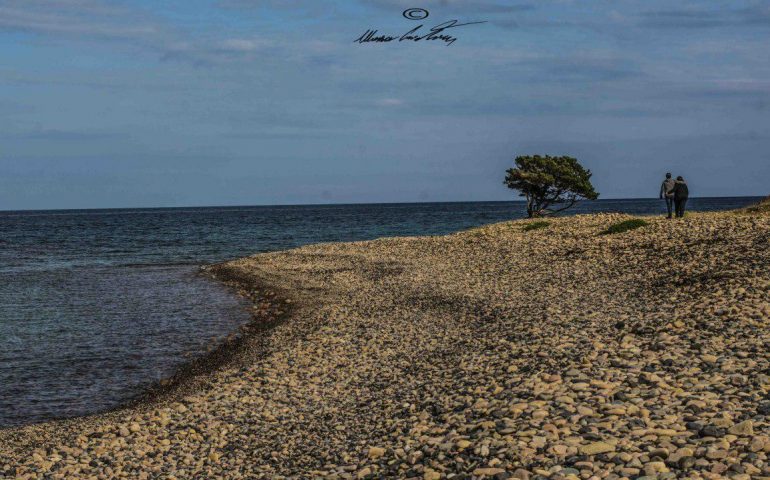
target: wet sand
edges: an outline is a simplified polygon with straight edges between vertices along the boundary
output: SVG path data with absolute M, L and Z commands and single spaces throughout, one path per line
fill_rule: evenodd
M 608 226 L 631 217 L 614 213 L 554 219 L 546 229 L 524 231 L 528 221 L 505 222 L 447 236 L 384 239 L 366 242 L 325 244 L 244 258 L 209 268 L 209 272 L 255 299 L 255 327 L 222 351 L 213 371 L 194 369 L 162 393 L 129 408 L 104 415 L 0 431 L 0 473 L 10 478 L 587 478 L 770 478 L 770 395 L 770 216 L 755 214 L 699 213 L 678 221 L 649 217 L 647 227 L 613 235 L 601 235 Z

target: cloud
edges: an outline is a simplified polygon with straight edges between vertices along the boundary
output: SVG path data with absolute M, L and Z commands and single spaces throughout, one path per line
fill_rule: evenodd
M 121 136 L 114 132 L 66 130 L 54 129 L 44 129 L 21 135 L 21 138 L 33 140 L 69 141 L 82 141 L 97 140 L 118 138 Z
M 330 0 L 314 0 L 310 1 L 304 0 L 218 0 L 216 5 L 223 9 L 235 9 L 245 11 L 254 10 L 252 11 L 276 10 L 307 18 L 318 18 L 334 10 L 334 3 Z
M 217 65 L 225 63 L 254 62 L 265 60 L 282 60 L 327 67 L 336 64 L 333 55 L 337 46 L 321 39 L 311 39 L 298 46 L 287 40 L 281 40 L 279 36 L 268 37 L 255 35 L 229 36 L 222 32 L 202 31 L 193 31 L 151 15 L 139 9 L 116 5 L 105 0 L 0 0 L 0 31 L 20 32 L 48 39 L 63 39 L 90 43 L 93 47 L 106 41 L 127 46 L 157 55 L 159 60 L 182 62 L 198 67 Z M 269 5 L 278 6 L 278 2 L 264 1 L 237 1 L 238 5 Z M 289 2 L 286 8 L 299 7 L 303 2 Z
M 108 4 L 98 0 L 7 0 L 0 5 L 0 29 L 4 30 L 49 35 L 62 35 L 71 37 L 125 40 L 136 42 L 154 42 L 165 33 L 163 28 L 138 12 L 133 10 Z
M 34 112 L 34 108 L 24 103 L 19 102 L 12 100 L 7 100 L 0 97 L 0 120 L 12 114 L 25 113 L 30 113 Z
M 655 94 L 655 100 L 664 100 L 669 104 L 684 102 L 689 105 L 694 105 L 690 108 L 707 109 L 717 108 L 721 110 L 728 106 L 736 106 L 755 111 L 765 111 L 770 105 L 770 82 L 761 80 L 753 80 L 749 79 L 743 80 L 728 80 L 706 81 L 668 88 Z
M 533 3 L 497 2 L 489 0 L 423 0 L 419 6 L 430 10 L 431 8 L 440 9 L 444 12 L 448 12 L 470 14 L 502 14 L 519 12 L 533 10 L 535 7 Z M 391 10 L 403 9 L 414 7 L 414 0 L 360 0 L 363 5 L 369 5 Z
M 581 53 L 577 53 L 570 55 L 561 55 L 557 56 L 549 55 L 520 60 L 511 66 L 525 75 L 529 73 L 527 79 L 534 82 L 554 84 L 608 82 L 629 79 L 639 79 L 647 76 L 636 63 L 629 59 L 618 56 Z
M 708 10 L 692 8 L 682 9 L 665 9 L 639 13 L 640 25 L 655 28 L 682 28 L 695 29 L 725 27 L 752 26 L 761 26 L 766 27 L 770 26 L 770 7 L 766 6 L 755 5 L 749 7 L 737 9 L 728 9 L 720 8 Z
M 404 104 L 404 101 L 400 99 L 396 98 L 385 98 L 379 100 L 375 102 L 376 105 L 386 107 L 393 107 L 400 106 Z
M 231 38 L 220 41 L 217 46 L 216 50 L 225 52 L 250 53 L 266 49 L 274 45 L 272 41 L 264 39 L 255 39 Z

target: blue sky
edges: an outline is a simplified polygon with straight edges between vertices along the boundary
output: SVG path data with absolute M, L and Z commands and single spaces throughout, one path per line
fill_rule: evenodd
M 765 1 L 657 1 L 347 0 L 186 0 L 182 1 L 0 0 L 0 209 L 14 209 L 419 201 L 501 200 L 517 198 L 501 182 L 516 154 L 571 154 L 594 171 L 594 184 L 604 198 L 655 197 L 664 171 L 685 175 L 696 196 L 759 195 L 770 193 L 770 5 Z M 450 19 L 489 22 L 456 29 L 457 42 L 450 46 L 434 43 L 357 44 L 352 42 L 369 28 L 398 35 L 421 23 L 427 28 Z M 402 18 L 401 12 L 411 6 L 428 9 L 431 16 L 420 23 Z

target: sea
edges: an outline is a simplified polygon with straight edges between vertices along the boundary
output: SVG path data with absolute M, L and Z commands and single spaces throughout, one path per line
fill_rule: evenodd
M 363 240 L 392 236 L 439 235 L 525 216 L 523 202 L 464 202 L 384 204 L 30 211 L 0 211 L 0 428 L 97 413 L 119 407 L 153 384 L 172 375 L 183 363 L 203 354 L 250 319 L 247 303 L 227 288 L 199 273 L 200 266 L 257 253 L 287 249 L 313 243 Z M 632 199 L 584 202 L 572 208 L 567 214 L 618 212 L 643 215 L 660 215 L 666 212 L 662 200 Z M 710 211 L 734 209 L 758 202 L 760 197 L 694 198 L 689 201 L 689 210 Z

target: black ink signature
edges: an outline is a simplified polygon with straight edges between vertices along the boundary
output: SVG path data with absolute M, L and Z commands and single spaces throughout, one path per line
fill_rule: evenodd
M 458 38 L 446 33 L 450 28 L 455 28 L 469 25 L 486 23 L 486 21 L 459 23 L 459 20 L 451 20 L 435 26 L 426 32 L 420 32 L 424 25 L 420 25 L 399 36 L 394 36 L 382 34 L 378 34 L 378 30 L 368 30 L 353 42 L 361 44 L 372 42 L 379 43 L 410 41 L 418 42 L 425 40 L 440 40 L 445 42 L 447 46 L 453 44 Z

